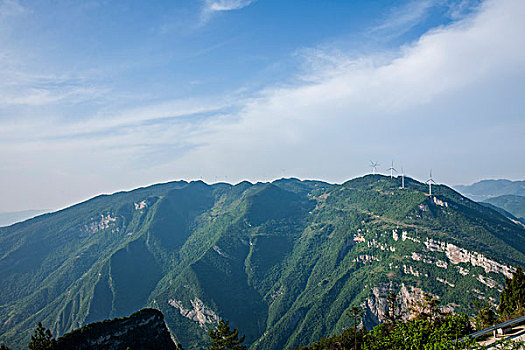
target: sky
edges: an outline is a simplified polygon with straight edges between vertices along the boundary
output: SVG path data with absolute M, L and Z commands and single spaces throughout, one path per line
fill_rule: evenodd
M 449 185 L 468 184 L 486 178 L 524 179 L 525 136 L 525 1 L 521 0 L 189 0 L 144 1 L 0 0 L 0 212 L 62 208 L 102 193 L 111 193 L 165 181 L 202 179 L 207 182 L 271 181 L 282 176 L 340 182 L 371 172 L 370 161 L 379 161 L 378 172 L 385 173 L 390 165 L 416 179 L 427 180 L 431 168 L 435 181 Z

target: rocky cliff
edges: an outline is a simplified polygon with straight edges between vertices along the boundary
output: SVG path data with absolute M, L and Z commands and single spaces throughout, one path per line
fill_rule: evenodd
M 64 335 L 57 340 L 56 350 L 87 349 L 113 350 L 128 349 L 164 349 L 169 350 L 178 348 L 172 339 L 161 312 L 155 309 L 143 309 L 127 317 L 92 323 Z

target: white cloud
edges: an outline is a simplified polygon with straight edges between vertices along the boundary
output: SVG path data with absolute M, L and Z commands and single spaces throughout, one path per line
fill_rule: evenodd
M 239 10 L 248 6 L 255 2 L 257 0 L 205 0 L 201 13 L 201 16 L 199 25 L 204 25 L 212 18 L 214 14 L 227 11 Z
M 315 49 L 303 52 L 313 63 L 293 84 L 269 87 L 250 98 L 216 98 L 168 101 L 122 110 L 110 109 L 75 122 L 45 118 L 36 118 L 3 123 L 0 132 L 1 183 L 5 183 L 0 192 L 11 193 L 14 188 L 27 188 L 35 168 L 42 172 L 28 193 L 35 193 L 40 188 L 58 188 L 62 184 L 79 199 L 91 193 L 121 189 L 169 179 L 203 177 L 207 180 L 263 180 L 286 175 L 341 181 L 368 171 L 368 161 L 372 159 L 388 165 L 393 158 L 409 175 L 424 178 L 433 167 L 435 179 L 453 184 L 483 177 L 521 177 L 525 166 L 512 161 L 523 157 L 525 122 L 525 37 L 525 3 L 521 0 L 490 0 L 483 3 L 479 10 L 451 25 L 428 32 L 414 43 L 390 52 L 358 57 Z M 79 180 L 92 186 L 80 191 Z M 62 198 L 60 194 L 49 193 L 49 198 Z M 42 207 L 52 207 L 47 201 Z
M 206 0 L 205 5 L 205 11 L 213 12 L 220 11 L 228 11 L 241 9 L 248 6 L 256 0 Z
M 385 164 L 392 157 L 405 159 L 405 168 L 423 177 L 431 166 L 446 168 L 448 174 L 441 178 L 453 183 L 477 176 L 492 176 L 509 164 L 508 175 L 519 170 L 510 170 L 510 160 L 496 154 L 489 160 L 480 161 L 495 146 L 502 154 L 518 156 L 525 145 L 519 141 L 516 125 L 525 130 L 523 111 L 525 104 L 519 95 L 524 92 L 525 64 L 525 25 L 522 19 L 525 14 L 525 3 L 520 0 L 486 1 L 479 11 L 454 24 L 427 33 L 416 42 L 401 49 L 397 54 L 363 57 L 354 60 L 337 57 L 327 66 L 306 74 L 308 78 L 303 85 L 267 89 L 257 98 L 246 102 L 238 117 L 241 121 L 231 124 L 209 124 L 209 133 L 194 140 L 201 147 L 188 153 L 173 167 L 203 167 L 198 160 L 206 159 L 205 166 L 210 176 L 216 169 L 236 175 L 238 179 L 280 176 L 279 169 L 286 168 L 298 175 L 336 180 L 342 180 L 366 170 L 368 159 L 386 157 Z M 508 131 L 508 147 L 494 140 L 479 145 L 479 138 L 491 139 L 490 128 L 496 126 Z M 450 162 L 460 168 L 467 158 L 478 166 L 455 172 Z M 492 169 L 483 168 L 488 163 L 492 164 Z

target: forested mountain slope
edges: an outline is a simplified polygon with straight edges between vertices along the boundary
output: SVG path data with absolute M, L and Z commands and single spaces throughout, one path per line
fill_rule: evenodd
M 401 179 L 370 175 L 337 185 L 317 181 L 279 180 L 272 183 L 206 184 L 202 182 L 174 182 L 96 198 L 56 213 L 48 214 L 0 230 L 0 341 L 19 347 L 26 344 L 32 329 L 40 320 L 58 336 L 89 322 L 126 315 L 146 306 L 160 308 L 174 337 L 188 349 L 199 348 L 206 342 L 206 329 L 222 317 L 246 334 L 246 342 L 256 349 L 277 349 L 311 343 L 319 338 L 340 331 L 351 322 L 343 313 L 351 305 L 362 305 L 366 310 L 365 324 L 371 326 L 383 320 L 386 303 L 385 296 L 390 290 L 398 293 L 404 309 L 425 291 L 440 296 L 443 305 L 465 312 L 473 299 L 484 298 L 494 304 L 505 277 L 511 274 L 515 265 L 525 263 L 525 229 L 496 211 L 473 202 L 445 186 L 433 186 L 433 197 L 426 196 L 427 186 L 405 178 L 407 188 L 400 189 Z
M 485 202 L 501 208 L 507 211 L 523 221 L 525 220 L 525 196 L 509 195 L 504 195 L 502 196 L 494 197 L 486 200 Z

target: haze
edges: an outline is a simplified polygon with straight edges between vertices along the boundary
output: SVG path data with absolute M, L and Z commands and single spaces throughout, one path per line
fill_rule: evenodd
M 99 194 L 177 179 L 203 179 L 208 182 L 266 181 L 281 177 L 296 177 L 338 182 L 369 172 L 369 160 L 380 162 L 379 172 L 385 173 L 392 160 L 410 176 L 425 181 L 431 168 L 435 181 L 452 185 L 487 178 L 522 179 L 524 174 L 525 126 L 525 4 L 524 0 L 322 1 L 229 0 L 132 2 L 92 1 L 30 1 L 0 0 L 0 192 L 2 196 L 0 211 L 64 207 Z

